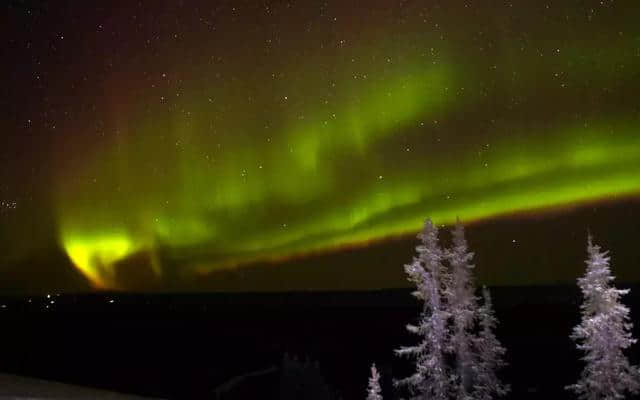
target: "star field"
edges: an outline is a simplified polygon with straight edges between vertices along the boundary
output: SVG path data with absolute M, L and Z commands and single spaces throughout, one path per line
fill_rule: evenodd
M 469 222 L 507 214 L 636 195 L 640 190 L 640 116 L 636 99 L 640 84 L 640 10 L 631 2 L 497 3 L 487 7 L 465 1 L 373 1 L 365 7 L 339 1 L 263 2 L 117 2 L 101 9 L 71 1 L 55 8 L 45 3 L 13 2 L 8 40 L 15 63 L 8 67 L 13 115 L 1 125 L 10 137 L 2 151 L 4 173 L 7 196 L 0 208 L 45 214 L 47 232 L 33 238 L 37 244 L 54 243 L 96 287 L 126 287 L 113 266 L 132 257 L 150 268 L 158 280 L 170 273 L 192 277 L 223 269 L 366 244 L 417 231 L 427 215 L 439 223 L 450 223 L 458 217 Z M 9 260 L 25 258 L 35 245 L 6 251 Z M 13 240 L 24 241 L 32 235 L 18 228 Z M 19 206 L 11 199 L 33 197 Z

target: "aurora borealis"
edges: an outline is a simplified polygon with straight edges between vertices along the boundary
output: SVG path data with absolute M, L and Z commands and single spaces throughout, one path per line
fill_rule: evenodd
M 632 2 L 592 1 L 497 3 L 485 6 L 457 0 L 445 1 L 369 1 L 367 7 L 342 1 L 258 2 L 115 2 L 103 8 L 72 1 L 51 7 L 40 2 L 16 2 L 10 6 L 9 45 L 16 61 L 3 69 L 12 79 L 6 92 L 15 114 L 0 124 L 8 139 L 2 151 L 3 202 L 21 201 L 2 213 L 5 262 L 15 262 L 46 246 L 58 246 L 95 287 L 127 288 L 114 267 L 123 261 L 127 268 L 150 268 L 154 279 L 193 279 L 223 269 L 361 246 L 418 231 L 426 215 L 445 225 L 458 217 L 468 222 L 509 214 L 635 196 L 640 192 L 640 46 L 639 7 Z M 30 217 L 34 226 L 42 215 L 50 234 L 36 235 L 14 225 Z

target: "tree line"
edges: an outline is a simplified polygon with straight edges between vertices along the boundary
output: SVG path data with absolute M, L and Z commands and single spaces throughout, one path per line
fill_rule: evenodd
M 473 252 L 469 251 L 463 226 L 459 220 L 451 231 L 452 245 L 446 248 L 440 245 L 438 227 L 428 218 L 417 238 L 421 240 L 412 261 L 404 267 L 408 280 L 416 287 L 412 294 L 423 304 L 417 324 L 407 324 L 406 329 L 419 338 L 417 344 L 399 347 L 394 353 L 412 360 L 414 368 L 412 375 L 394 380 L 394 385 L 403 389 L 411 400 L 488 400 L 505 396 L 511 389 L 499 377 L 499 370 L 506 365 L 504 358 L 506 351 L 494 333 L 498 321 L 494 313 L 489 290 L 482 286 L 482 298 L 477 296 L 473 273 Z M 565 387 L 583 400 L 610 400 L 624 398 L 626 393 L 637 394 L 640 390 L 640 369 L 630 364 L 623 351 L 637 341 L 631 335 L 632 326 L 629 315 L 630 309 L 621 303 L 620 298 L 629 291 L 614 288 L 608 252 L 595 245 L 589 234 L 587 248 L 586 272 L 577 282 L 583 296 L 580 322 L 573 330 L 571 337 L 583 355 L 582 359 L 585 365 L 577 383 Z M 380 375 L 373 363 L 367 391 L 367 400 L 382 400 Z

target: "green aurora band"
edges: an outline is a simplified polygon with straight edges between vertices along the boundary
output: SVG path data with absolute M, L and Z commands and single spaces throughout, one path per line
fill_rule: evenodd
M 628 50 L 639 36 L 613 46 L 596 39 L 587 45 L 582 37 L 566 43 L 557 51 L 540 39 L 526 55 L 514 44 L 504 44 L 503 51 L 483 59 L 480 50 L 461 52 L 463 35 L 443 42 L 436 33 L 417 34 L 410 28 L 374 45 L 356 45 L 353 58 L 320 52 L 302 63 L 290 58 L 283 78 L 268 78 L 280 65 L 267 56 L 265 69 L 233 79 L 212 80 L 213 69 L 207 60 L 189 68 L 174 63 L 174 75 L 189 76 L 190 84 L 176 78 L 167 88 L 168 95 L 139 100 L 120 94 L 117 83 L 111 91 L 111 124 L 115 134 L 82 157 L 66 161 L 55 191 L 60 243 L 76 267 L 98 287 L 121 288 L 114 265 L 136 254 L 145 254 L 153 271 L 161 280 L 167 260 L 179 265 L 182 276 L 196 276 L 220 269 L 356 245 L 417 231 L 427 215 L 443 225 L 459 218 L 467 222 L 503 214 L 640 193 L 640 119 L 636 110 L 620 107 L 610 92 L 598 93 L 595 106 L 582 98 L 593 85 L 619 88 L 618 94 L 638 87 L 636 71 L 640 69 L 640 57 Z M 233 62 L 221 73 L 229 75 L 236 66 Z M 416 40 L 430 50 L 416 49 Z M 495 72 L 494 64 L 508 73 Z M 547 56 L 538 56 L 543 47 Z

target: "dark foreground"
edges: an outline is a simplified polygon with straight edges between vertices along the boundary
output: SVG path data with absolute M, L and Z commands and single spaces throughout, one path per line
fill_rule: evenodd
M 122 394 L 114 392 L 77 386 L 37 379 L 13 375 L 0 374 L 0 399 L 27 400 L 67 399 L 120 400 L 152 400 L 147 398 Z
M 409 373 L 411 363 L 393 356 L 393 349 L 401 345 L 414 343 L 415 339 L 405 332 L 404 325 L 416 319 L 418 306 L 406 289 L 374 292 L 353 292 L 266 294 L 146 295 L 97 294 L 93 295 L 15 297 L 1 299 L 0 368 L 2 372 L 152 397 L 169 398 L 212 398 L 353 399 L 364 398 L 370 362 L 375 362 L 381 372 L 385 398 L 396 398 L 390 380 Z M 579 293 L 575 287 L 505 287 L 492 289 L 497 315 L 501 322 L 497 334 L 507 348 L 510 366 L 503 373 L 505 381 L 512 385 L 511 399 L 536 399 L 575 398 L 562 388 L 575 381 L 579 373 L 579 356 L 568 336 L 578 319 Z M 625 300 L 636 320 L 635 337 L 640 333 L 640 287 L 634 287 Z M 640 345 L 636 345 L 629 354 L 634 363 L 640 358 Z

